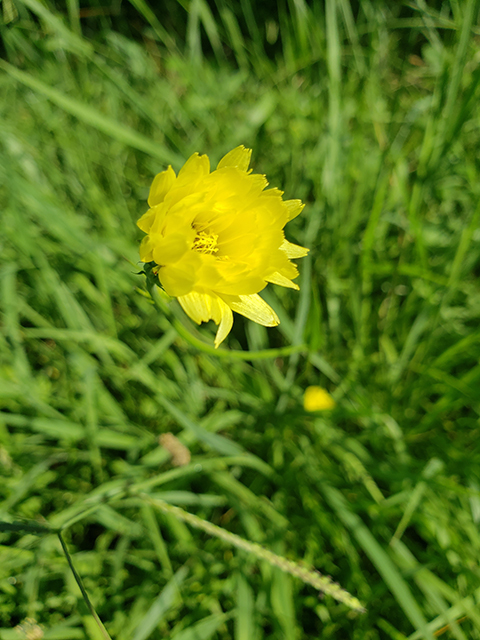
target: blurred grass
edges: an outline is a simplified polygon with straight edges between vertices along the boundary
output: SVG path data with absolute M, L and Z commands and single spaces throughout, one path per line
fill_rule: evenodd
M 477 2 L 352 3 L 346 2 L 208 3 L 204 0 L 162 3 L 162 11 L 142 0 L 104 6 L 69 1 L 64 12 L 51 2 L 3 0 L 0 118 L 0 521 L 62 525 L 73 559 L 96 609 L 113 639 L 150 638 L 359 638 L 480 638 L 480 474 L 479 427 L 480 329 L 479 138 L 478 91 L 480 52 Z M 308 207 L 287 229 L 288 238 L 313 249 L 301 265 L 300 294 L 271 286 L 264 294 L 282 319 L 277 330 L 237 320 L 228 347 L 258 350 L 305 344 L 308 352 L 264 361 L 224 360 L 192 348 L 137 289 L 144 284 L 132 265 L 138 261 L 136 219 L 143 213 L 151 178 L 171 162 L 176 170 L 193 151 L 207 152 L 214 162 L 239 143 L 254 148 L 253 167 Z M 7 531 L 0 534 L 0 639 L 31 637 L 26 618 L 38 621 L 46 639 L 99 638 L 55 536 Z M 137 497 L 118 493 L 143 482 L 150 496 L 174 504 L 247 539 L 328 574 L 364 603 L 368 613 L 359 615 L 288 576 L 152 508 Z M 334 412 L 315 415 L 302 411 L 302 394 L 310 383 L 326 387 L 338 402 Z M 171 430 L 190 451 L 191 463 L 174 469 L 157 436 Z M 211 327 L 191 328 L 195 335 L 211 341 Z

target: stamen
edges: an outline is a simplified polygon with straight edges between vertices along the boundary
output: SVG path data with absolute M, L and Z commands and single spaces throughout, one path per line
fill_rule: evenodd
M 212 254 L 217 252 L 218 250 L 217 244 L 218 236 L 217 234 L 213 234 L 202 231 L 197 233 L 197 235 L 194 241 L 192 249 L 201 253 Z

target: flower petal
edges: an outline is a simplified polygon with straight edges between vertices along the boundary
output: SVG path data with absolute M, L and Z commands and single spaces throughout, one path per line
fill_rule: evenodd
M 190 180 L 194 180 L 204 175 L 208 175 L 210 171 L 210 162 L 207 155 L 199 155 L 196 151 L 187 161 L 183 166 L 178 174 L 178 178 L 183 178 L 182 183 L 187 178 Z
M 185 312 L 192 320 L 198 324 L 212 320 L 219 326 L 215 339 L 215 349 L 219 346 L 228 335 L 233 325 L 233 313 L 229 306 L 220 298 L 217 295 L 208 293 L 200 293 L 195 291 L 177 298 Z
M 270 327 L 278 325 L 280 321 L 276 313 L 258 294 L 233 296 L 222 295 L 220 296 L 228 305 L 232 310 L 240 314 L 261 325 Z
M 146 213 L 142 215 L 140 219 L 137 221 L 137 225 L 140 229 L 146 233 L 149 233 L 150 230 L 155 218 L 155 210 L 149 209 Z
M 198 324 L 209 321 L 212 317 L 212 296 L 209 294 L 196 292 L 194 291 L 183 296 L 179 296 L 178 300 L 184 310 L 191 319 Z
M 179 262 L 173 263 L 160 268 L 158 275 L 159 279 L 167 294 L 172 297 L 184 296 L 193 290 L 198 278 L 198 272 L 202 266 L 202 260 L 200 254 L 193 252 L 188 252 Z
M 289 221 L 298 216 L 305 206 L 299 198 L 294 200 L 288 200 L 283 202 L 287 206 L 288 212 L 288 219 Z
M 173 185 L 176 179 L 176 175 L 172 167 L 169 165 L 168 169 L 156 175 L 151 186 L 148 199 L 149 206 L 152 207 L 163 202 L 166 195 Z
M 243 171 L 247 171 L 250 161 L 252 150 L 245 148 L 242 144 L 231 151 L 223 157 L 217 165 L 217 169 L 221 169 L 227 167 L 235 167 Z
M 298 258 L 303 257 L 307 255 L 309 251 L 309 249 L 300 246 L 289 242 L 285 239 L 280 247 L 281 250 L 286 254 L 287 258 Z
M 140 253 L 140 260 L 143 262 L 148 262 L 153 261 L 152 247 L 149 236 L 145 236 L 141 242 L 139 253 Z
M 176 262 L 182 258 L 186 252 L 190 249 L 190 245 L 186 236 L 180 233 L 178 234 L 171 234 L 167 237 L 163 237 L 159 235 L 155 236 L 150 236 L 152 242 L 153 252 L 153 258 L 157 265 L 167 266 L 167 264 Z
M 215 349 L 220 345 L 230 332 L 233 324 L 233 314 L 231 308 L 222 300 L 218 298 L 222 313 L 220 322 L 215 339 L 214 343 Z
M 268 282 L 297 290 L 299 290 L 299 286 L 291 280 L 280 273 L 277 272 L 266 278 Z

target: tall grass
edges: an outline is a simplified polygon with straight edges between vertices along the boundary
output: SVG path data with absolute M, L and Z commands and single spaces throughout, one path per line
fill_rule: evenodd
M 275 3 L 191 1 L 111 5 L 4 0 L 0 72 L 0 522 L 0 638 L 103 638 L 79 591 L 56 533 L 59 529 L 93 606 L 111 637 L 119 640 L 232 638 L 236 640 L 320 638 L 384 639 L 480 638 L 480 486 L 479 411 L 480 347 L 478 101 L 478 2 L 399 3 L 295 0 Z M 299 294 L 272 286 L 263 293 L 282 319 L 278 329 L 265 329 L 238 318 L 220 358 L 211 354 L 212 327 L 194 328 L 185 318 L 159 310 L 143 293 L 144 281 L 132 264 L 138 262 L 136 220 L 144 211 L 151 178 L 169 163 L 177 170 L 193 151 L 208 153 L 214 162 L 239 143 L 253 148 L 253 167 L 290 198 L 302 198 L 308 206 L 288 228 L 289 239 L 312 249 L 302 262 Z M 269 563 L 226 542 L 238 539 L 331 577 L 366 606 L 360 614 Z M 330 390 L 338 406 L 330 413 L 309 414 L 302 409 L 303 390 L 314 383 Z M 174 433 L 190 461 L 175 467 L 159 435 Z M 241 359 L 236 352 L 270 350 L 271 357 Z M 207 533 L 209 523 L 227 532 L 223 540 Z M 200 344 L 196 348 L 184 337 L 186 329 Z

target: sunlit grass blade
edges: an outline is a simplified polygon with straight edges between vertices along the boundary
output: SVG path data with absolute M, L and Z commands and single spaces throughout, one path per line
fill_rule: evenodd
M 188 573 L 188 568 L 184 566 L 179 569 L 173 576 L 154 601 L 133 634 L 132 640 L 147 640 L 152 634 L 164 616 L 180 599 L 180 588 Z
M 103 133 L 125 144 L 133 147 L 151 155 L 166 163 L 179 163 L 179 158 L 174 153 L 163 147 L 161 143 L 154 143 L 144 136 L 121 123 L 104 115 L 89 105 L 66 95 L 29 74 L 16 68 L 4 61 L 0 61 L 0 68 L 18 81 L 45 96 L 59 107 L 85 123 L 96 128 Z
M 427 622 L 409 587 L 388 555 L 367 528 L 353 512 L 349 509 L 345 500 L 338 491 L 322 483 L 321 490 L 337 515 L 352 533 L 371 560 L 382 577 L 385 583 L 395 596 L 407 617 L 425 640 L 435 640 L 432 634 L 427 627 Z

